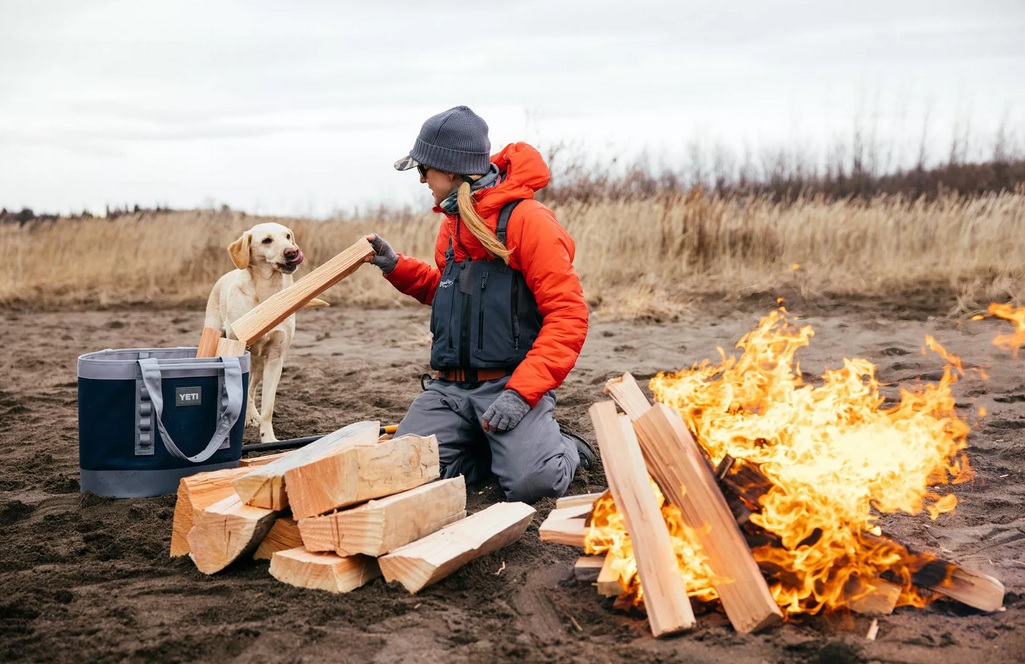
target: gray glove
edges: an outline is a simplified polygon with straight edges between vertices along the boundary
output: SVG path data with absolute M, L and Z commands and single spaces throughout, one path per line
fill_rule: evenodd
M 484 414 L 482 418 L 484 431 L 504 432 L 514 428 L 531 408 L 522 396 L 512 389 L 505 389 Z
M 371 263 L 381 268 L 384 274 L 388 274 L 395 269 L 398 261 L 398 256 L 387 241 L 375 233 L 367 237 L 376 253 L 371 259 Z

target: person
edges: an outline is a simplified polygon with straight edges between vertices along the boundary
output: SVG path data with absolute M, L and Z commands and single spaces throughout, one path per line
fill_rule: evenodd
M 464 475 L 468 485 L 479 484 L 494 476 L 508 501 L 532 502 L 565 494 L 582 459 L 587 466 L 594 456 L 585 440 L 562 432 L 553 414 L 556 401 L 554 393 L 574 366 L 587 336 L 588 310 L 573 263 L 575 244 L 549 208 L 533 198 L 536 191 L 549 184 L 550 172 L 538 150 L 523 142 L 512 143 L 491 157 L 487 122 L 466 106 L 457 106 L 426 119 L 410 153 L 394 164 L 399 172 L 415 168 L 433 195 L 435 212 L 444 214 L 436 241 L 435 265 L 398 253 L 377 233 L 366 236 L 376 252 L 366 260 L 378 266 L 395 289 L 431 306 L 431 366 L 436 372 L 400 422 L 395 434 L 437 435 L 442 478 Z

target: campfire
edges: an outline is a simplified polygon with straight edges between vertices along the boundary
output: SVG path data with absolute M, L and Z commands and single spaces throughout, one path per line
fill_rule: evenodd
M 988 309 L 988 315 L 1005 319 L 1015 324 L 1015 330 L 1011 333 L 999 335 L 992 341 L 997 347 L 1012 351 L 1014 358 L 1018 357 L 1020 347 L 1025 344 L 1025 307 L 1016 308 L 1009 304 L 991 303 Z M 972 318 L 976 320 L 982 318 L 982 316 Z
M 783 308 L 768 315 L 738 343 L 739 358 L 721 350 L 718 365 L 707 361 L 689 370 L 654 376 L 649 385 L 657 403 L 652 406 L 629 374 L 609 382 L 605 389 L 626 415 L 618 415 L 613 401 L 594 405 L 591 411 L 611 490 L 603 495 L 560 504 L 541 528 L 542 538 L 581 546 L 586 553 L 603 557 L 578 562 L 579 576 L 595 578 L 600 593 L 618 595 L 618 602 L 645 608 L 656 636 L 692 626 L 692 608 L 669 596 L 675 593 L 702 602 L 718 600 L 738 632 L 754 631 L 798 615 L 842 610 L 886 614 L 898 606 L 922 606 L 944 595 L 985 611 L 1001 608 L 1004 589 L 998 580 L 967 570 L 925 551 L 912 551 L 883 532 L 879 515 L 900 512 L 936 519 L 955 510 L 958 501 L 948 486 L 973 479 L 965 449 L 970 428 L 957 414 L 951 388 L 964 373 L 960 361 L 929 337 L 925 344 L 947 363 L 940 381 L 903 389 L 894 400 L 882 396 L 872 363 L 861 359 L 845 360 L 842 368 L 825 372 L 819 385 L 806 384 L 794 355 L 814 336 L 810 326 L 793 326 Z

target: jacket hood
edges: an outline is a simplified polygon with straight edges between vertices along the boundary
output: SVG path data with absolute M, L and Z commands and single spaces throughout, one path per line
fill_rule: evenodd
M 506 203 L 513 200 L 534 198 L 534 193 L 550 183 L 550 171 L 539 151 L 527 143 L 519 142 L 507 145 L 504 149 L 491 157 L 491 161 L 498 166 L 501 180 L 497 185 L 481 191 L 477 200 L 477 210 L 485 219 L 496 213 Z

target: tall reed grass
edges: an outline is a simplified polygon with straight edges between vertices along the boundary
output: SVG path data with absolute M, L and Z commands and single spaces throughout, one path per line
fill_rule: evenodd
M 665 318 L 687 311 L 690 304 L 707 297 L 731 299 L 776 294 L 807 299 L 842 297 L 899 297 L 903 293 L 934 292 L 938 309 L 970 312 L 993 300 L 1025 302 L 1025 188 L 968 197 L 954 194 L 910 199 L 900 195 L 834 200 L 820 195 L 781 202 L 769 194 L 727 197 L 695 190 L 613 200 L 571 201 L 555 205 L 552 209 L 577 242 L 576 264 L 589 304 L 598 316 L 621 318 Z M 111 307 L 137 305 L 201 308 L 215 279 L 232 267 L 226 246 L 255 222 L 275 220 L 292 227 L 307 258 L 298 278 L 369 232 L 379 232 L 400 252 L 432 261 L 438 221 L 433 215 L 379 215 L 323 221 L 259 218 L 225 210 L 128 214 L 117 218 L 63 218 L 56 221 L 0 224 L 0 308 Z M 329 302 L 382 307 L 412 301 L 397 293 L 372 266 L 367 266 L 323 295 Z

